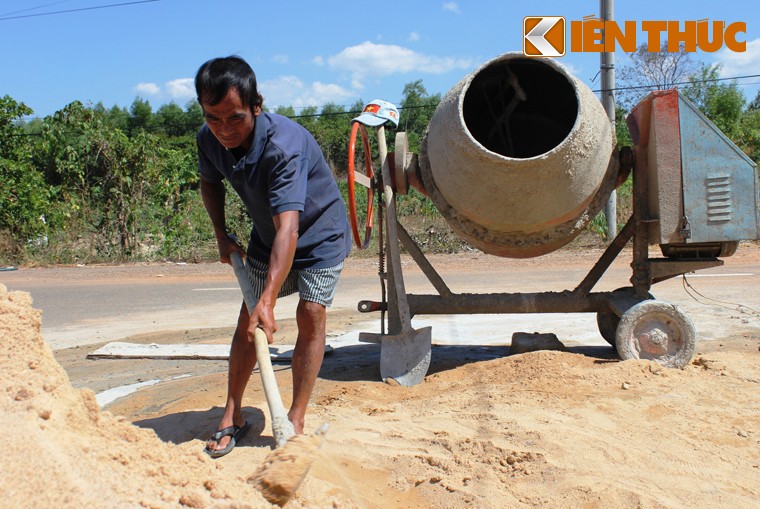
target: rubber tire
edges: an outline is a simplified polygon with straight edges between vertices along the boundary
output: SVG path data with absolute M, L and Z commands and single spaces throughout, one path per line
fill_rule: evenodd
M 598 312 L 596 318 L 598 329 L 602 337 L 614 348 L 616 348 L 616 334 L 620 319 L 615 313 L 609 312 Z M 634 292 L 633 287 L 622 287 L 613 291 L 613 293 Z M 648 299 L 654 300 L 656 298 L 650 293 L 648 293 Z
M 616 347 L 616 335 L 617 329 L 620 319 L 616 314 L 609 312 L 598 312 L 596 318 L 598 329 L 601 335 L 611 346 Z
M 675 305 L 655 300 L 648 300 L 636 304 L 622 315 L 616 334 L 616 345 L 619 356 L 622 360 L 637 359 L 649 359 L 667 367 L 682 368 L 690 362 L 696 349 L 696 330 L 692 320 Z

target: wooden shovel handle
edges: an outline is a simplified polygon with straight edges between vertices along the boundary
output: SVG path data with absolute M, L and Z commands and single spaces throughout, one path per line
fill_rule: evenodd
M 281 397 L 271 362 L 270 353 L 266 333 L 258 327 L 254 333 L 254 342 L 262 383 L 272 419 L 273 435 L 279 447 L 295 434 L 293 426 L 288 419 Z M 245 266 L 239 253 L 235 252 L 229 255 L 249 313 L 255 309 L 257 302 L 252 289 Z

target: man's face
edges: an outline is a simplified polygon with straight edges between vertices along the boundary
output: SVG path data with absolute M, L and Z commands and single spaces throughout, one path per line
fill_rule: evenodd
M 246 149 L 250 148 L 255 122 L 255 117 L 248 106 L 244 105 L 236 88 L 230 88 L 227 94 L 220 102 L 213 106 L 203 102 L 202 107 L 207 125 L 218 140 L 225 148 L 230 149 L 241 147 Z M 257 115 L 259 111 L 257 106 Z

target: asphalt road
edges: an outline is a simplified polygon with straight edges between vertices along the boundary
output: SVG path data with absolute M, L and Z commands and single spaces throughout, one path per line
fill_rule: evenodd
M 230 327 L 235 323 L 241 299 L 231 268 L 218 263 L 194 265 L 168 264 L 45 268 L 24 269 L 0 273 L 0 282 L 10 289 L 31 292 L 35 307 L 42 310 L 42 333 L 53 349 L 121 340 L 136 334 L 172 330 Z M 757 290 L 760 273 L 760 248 L 750 245 L 734 257 L 725 259 L 725 265 L 687 276 L 693 288 L 687 293 L 680 277 L 654 286 L 652 292 L 658 299 L 678 304 L 691 315 L 703 339 L 717 337 L 717 329 L 735 323 L 752 333 L 760 328 L 760 294 Z M 474 254 L 434 257 L 434 264 L 453 291 L 470 293 L 556 291 L 574 288 L 595 262 L 598 253 L 575 253 L 522 261 L 507 260 Z M 379 299 L 380 286 L 374 261 L 366 259 L 348 259 L 332 310 L 355 311 L 357 302 L 363 299 Z M 558 327 L 566 327 L 566 335 L 598 338 L 592 314 L 580 315 L 533 315 L 528 322 L 521 322 L 524 316 L 510 315 L 513 330 L 552 332 Z M 455 341 L 446 337 L 446 327 L 499 327 L 504 336 L 504 319 L 474 315 L 467 317 L 417 317 L 421 325 L 441 323 L 436 336 L 444 342 Z M 609 290 L 629 284 L 630 262 L 621 255 L 594 290 Z M 404 258 L 405 281 L 408 293 L 434 293 L 433 289 L 411 260 Z M 292 318 L 297 297 L 292 296 L 277 305 L 278 318 Z M 376 317 L 356 313 L 357 326 Z M 487 344 L 489 332 L 480 335 Z M 578 335 L 578 329 L 584 329 L 586 335 Z

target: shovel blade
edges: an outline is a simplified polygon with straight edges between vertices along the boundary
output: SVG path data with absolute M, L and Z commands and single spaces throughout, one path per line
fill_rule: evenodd
M 422 382 L 429 368 L 431 357 L 432 327 L 426 327 L 419 329 L 410 329 L 396 335 L 383 335 L 381 341 L 380 373 L 383 380 L 391 378 L 403 386 L 413 386 Z

